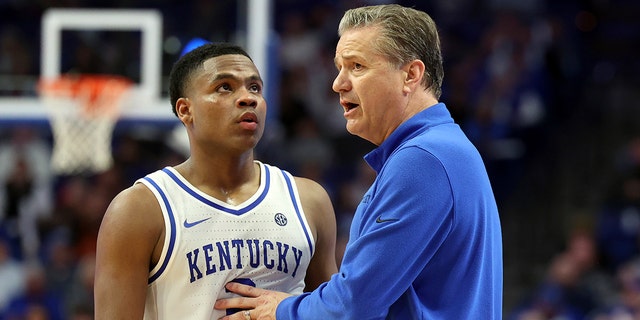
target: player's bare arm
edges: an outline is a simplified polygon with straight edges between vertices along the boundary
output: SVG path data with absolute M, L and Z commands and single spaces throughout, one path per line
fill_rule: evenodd
M 296 177 L 296 182 L 300 196 L 303 209 L 309 221 L 310 227 L 316 240 L 316 246 L 314 255 L 308 268 L 305 280 L 305 291 L 312 291 L 324 282 L 328 281 L 333 274 L 337 272 L 337 268 L 335 256 L 336 236 L 336 221 L 333 206 L 329 197 L 325 189 L 319 184 L 312 180 L 304 178 Z
M 95 319 L 142 319 L 144 311 L 148 277 L 151 268 L 157 263 L 162 247 L 164 236 L 164 224 L 160 207 L 149 189 L 141 184 L 137 184 L 119 193 L 110 204 L 103 219 L 98 236 L 96 264 L 95 287 Z

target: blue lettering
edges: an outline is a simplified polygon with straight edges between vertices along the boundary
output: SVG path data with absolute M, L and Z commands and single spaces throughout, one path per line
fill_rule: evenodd
M 256 268 L 259 266 L 260 261 L 259 240 L 257 239 L 252 240 L 246 240 L 249 249 L 250 265 L 251 267 Z M 252 246 L 252 241 L 255 248 L 255 261 L 254 258 L 254 250 Z
M 301 258 L 303 253 L 302 250 L 298 250 L 296 247 L 292 247 L 292 251 L 293 251 L 296 264 L 295 268 L 292 274 L 292 277 L 295 277 L 298 269 L 301 263 Z
M 288 273 L 288 267 L 286 257 L 289 248 L 289 244 L 282 244 L 281 242 L 277 242 L 278 250 L 278 256 L 279 260 L 277 269 L 278 271 L 282 271 L 286 273 Z M 284 252 L 282 249 L 284 246 Z M 283 267 L 284 264 L 284 269 Z
M 202 274 L 200 270 L 198 268 L 196 263 L 198 258 L 199 249 L 196 249 L 192 252 L 187 253 L 187 258 L 190 270 L 191 278 L 190 277 L 190 282 L 194 282 L 197 278 L 198 279 L 202 278 Z M 192 258 L 193 255 L 193 260 Z
M 186 253 L 190 276 L 190 282 L 194 282 L 204 276 L 201 268 L 205 270 L 205 274 L 209 275 L 226 270 L 241 270 L 246 267 L 259 268 L 274 269 L 274 267 L 279 271 L 290 275 L 289 263 L 295 263 L 291 276 L 296 277 L 298 271 L 303 261 L 303 251 L 289 244 L 277 241 L 253 239 L 248 240 L 238 239 L 220 241 L 207 244 Z M 199 261 L 200 249 L 203 251 L 203 259 Z M 214 256 L 218 254 L 218 259 Z M 215 263 L 219 260 L 219 264 Z
M 226 270 L 227 269 L 231 269 L 231 258 L 229 250 L 229 241 L 224 241 L 224 249 L 222 246 L 220 242 L 216 242 L 216 245 L 218 249 L 218 252 L 220 260 L 220 268 L 219 266 L 220 271 Z M 226 268 L 225 265 L 225 261 L 226 263 Z
M 232 247 L 236 248 L 237 252 L 237 261 L 236 268 L 238 269 L 242 269 L 243 267 L 241 260 L 242 255 L 240 249 L 245 246 L 244 245 L 243 241 L 240 239 L 236 239 L 231 241 L 232 243 Z
M 269 245 L 272 251 L 274 248 L 274 247 L 273 243 L 268 240 L 265 240 L 263 243 L 264 259 L 264 264 L 268 269 L 272 269 L 274 266 L 274 262 L 273 258 L 269 263 L 268 258 L 268 254 L 267 245 Z
M 208 245 L 203 246 L 203 251 L 205 258 L 206 270 L 206 274 L 208 275 L 216 272 L 216 268 L 215 264 L 212 264 L 211 261 L 213 260 L 213 256 L 210 253 L 214 251 L 212 244 L 208 244 Z

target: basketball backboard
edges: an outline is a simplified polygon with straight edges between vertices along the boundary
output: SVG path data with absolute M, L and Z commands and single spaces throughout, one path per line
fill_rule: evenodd
M 162 16 L 158 11 L 150 9 L 65 9 L 53 8 L 46 11 L 42 18 L 41 31 L 40 76 L 44 78 L 53 78 L 73 67 L 65 63 L 76 58 L 78 64 L 80 59 L 75 55 L 80 54 L 78 48 L 73 52 L 64 52 L 65 43 L 73 42 L 76 37 L 101 39 L 95 35 L 99 33 L 111 32 L 113 37 L 122 37 L 122 34 L 139 39 L 136 43 L 139 47 L 129 48 L 130 53 L 138 56 L 133 59 L 138 70 L 129 70 L 137 78 L 130 100 L 125 102 L 121 118 L 152 119 L 161 121 L 174 119 L 167 102 L 161 95 Z M 39 98 L 33 94 L 12 97 L 0 96 L 0 119 L 35 121 L 46 120 L 46 113 Z M 65 55 L 73 57 L 65 59 Z
M 163 18 L 162 11 L 154 9 L 110 9 L 50 8 L 43 13 L 40 28 L 40 74 L 36 76 L 17 77 L 10 75 L 0 75 L 0 123 L 15 122 L 47 122 L 47 112 L 35 90 L 38 77 L 53 77 L 71 71 L 86 60 L 86 52 L 82 46 L 84 42 L 92 46 L 91 50 L 98 50 L 103 61 L 99 62 L 102 72 L 88 72 L 114 74 L 132 78 L 136 83 L 130 101 L 124 101 L 121 119 L 135 121 L 168 122 L 172 124 L 177 121 L 171 111 L 165 88 L 167 61 L 163 61 L 171 44 L 171 35 L 163 34 Z M 267 50 L 270 28 L 270 0 L 247 0 L 240 1 L 236 8 L 246 20 L 246 25 L 239 24 L 235 34 L 245 45 L 264 78 L 271 83 L 267 73 Z M 108 68 L 116 60 L 120 63 L 114 71 Z M 272 89 L 264 95 L 269 100 Z M 19 93 L 13 93 L 14 86 Z M 81 72 L 87 69 L 77 68 Z

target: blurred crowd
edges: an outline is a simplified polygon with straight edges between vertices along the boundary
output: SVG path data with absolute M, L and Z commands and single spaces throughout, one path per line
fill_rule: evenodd
M 485 159 L 502 215 L 505 246 L 505 318 L 517 320 L 558 319 L 618 320 L 640 318 L 640 108 L 637 104 L 640 62 L 636 55 L 640 37 L 640 3 L 632 0 L 579 1 L 507 0 L 443 0 L 439 1 L 394 1 L 428 11 L 439 25 L 445 62 L 444 102 Z M 0 319 L 92 319 L 92 288 L 96 237 L 103 213 L 113 197 L 140 177 L 159 168 L 183 161 L 189 152 L 176 146 L 166 125 L 116 127 L 113 139 L 113 166 L 107 171 L 60 176 L 49 169 L 53 139 L 47 126 L 4 121 L 0 131 Z M 332 196 L 339 226 L 337 258 L 339 262 L 353 212 L 375 175 L 361 157 L 374 146 L 346 132 L 338 97 L 330 88 L 336 72 L 333 62 L 337 23 L 345 9 L 363 4 L 387 3 L 391 1 L 339 0 L 307 1 L 273 0 L 273 42 L 277 55 L 269 62 L 277 66 L 269 108 L 272 115 L 256 158 L 321 182 Z M 83 1 L 79 0 L 39 1 L 0 1 L 0 92 L 14 96 L 34 94 L 39 67 L 39 20 L 46 7 L 122 7 L 159 8 L 163 13 L 165 37 L 185 40 L 196 36 L 212 41 L 238 41 L 237 29 L 242 23 L 236 11 L 247 1 Z M 126 75 L 129 68 L 113 50 L 93 50 L 89 43 L 63 62 L 79 72 L 101 72 L 107 65 Z M 177 53 L 166 51 L 163 60 L 165 77 Z

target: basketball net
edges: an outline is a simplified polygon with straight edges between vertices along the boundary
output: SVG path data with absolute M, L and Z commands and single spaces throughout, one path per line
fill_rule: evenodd
M 115 124 L 119 117 L 121 104 L 126 92 L 131 88 L 133 83 L 129 80 L 120 76 L 106 75 L 65 75 L 52 79 L 44 79 L 40 81 L 38 88 L 41 100 L 46 108 L 53 134 L 54 145 L 51 163 L 53 172 L 68 175 L 84 173 L 96 173 L 104 171 L 111 167 L 113 161 L 111 149 L 112 135 Z

